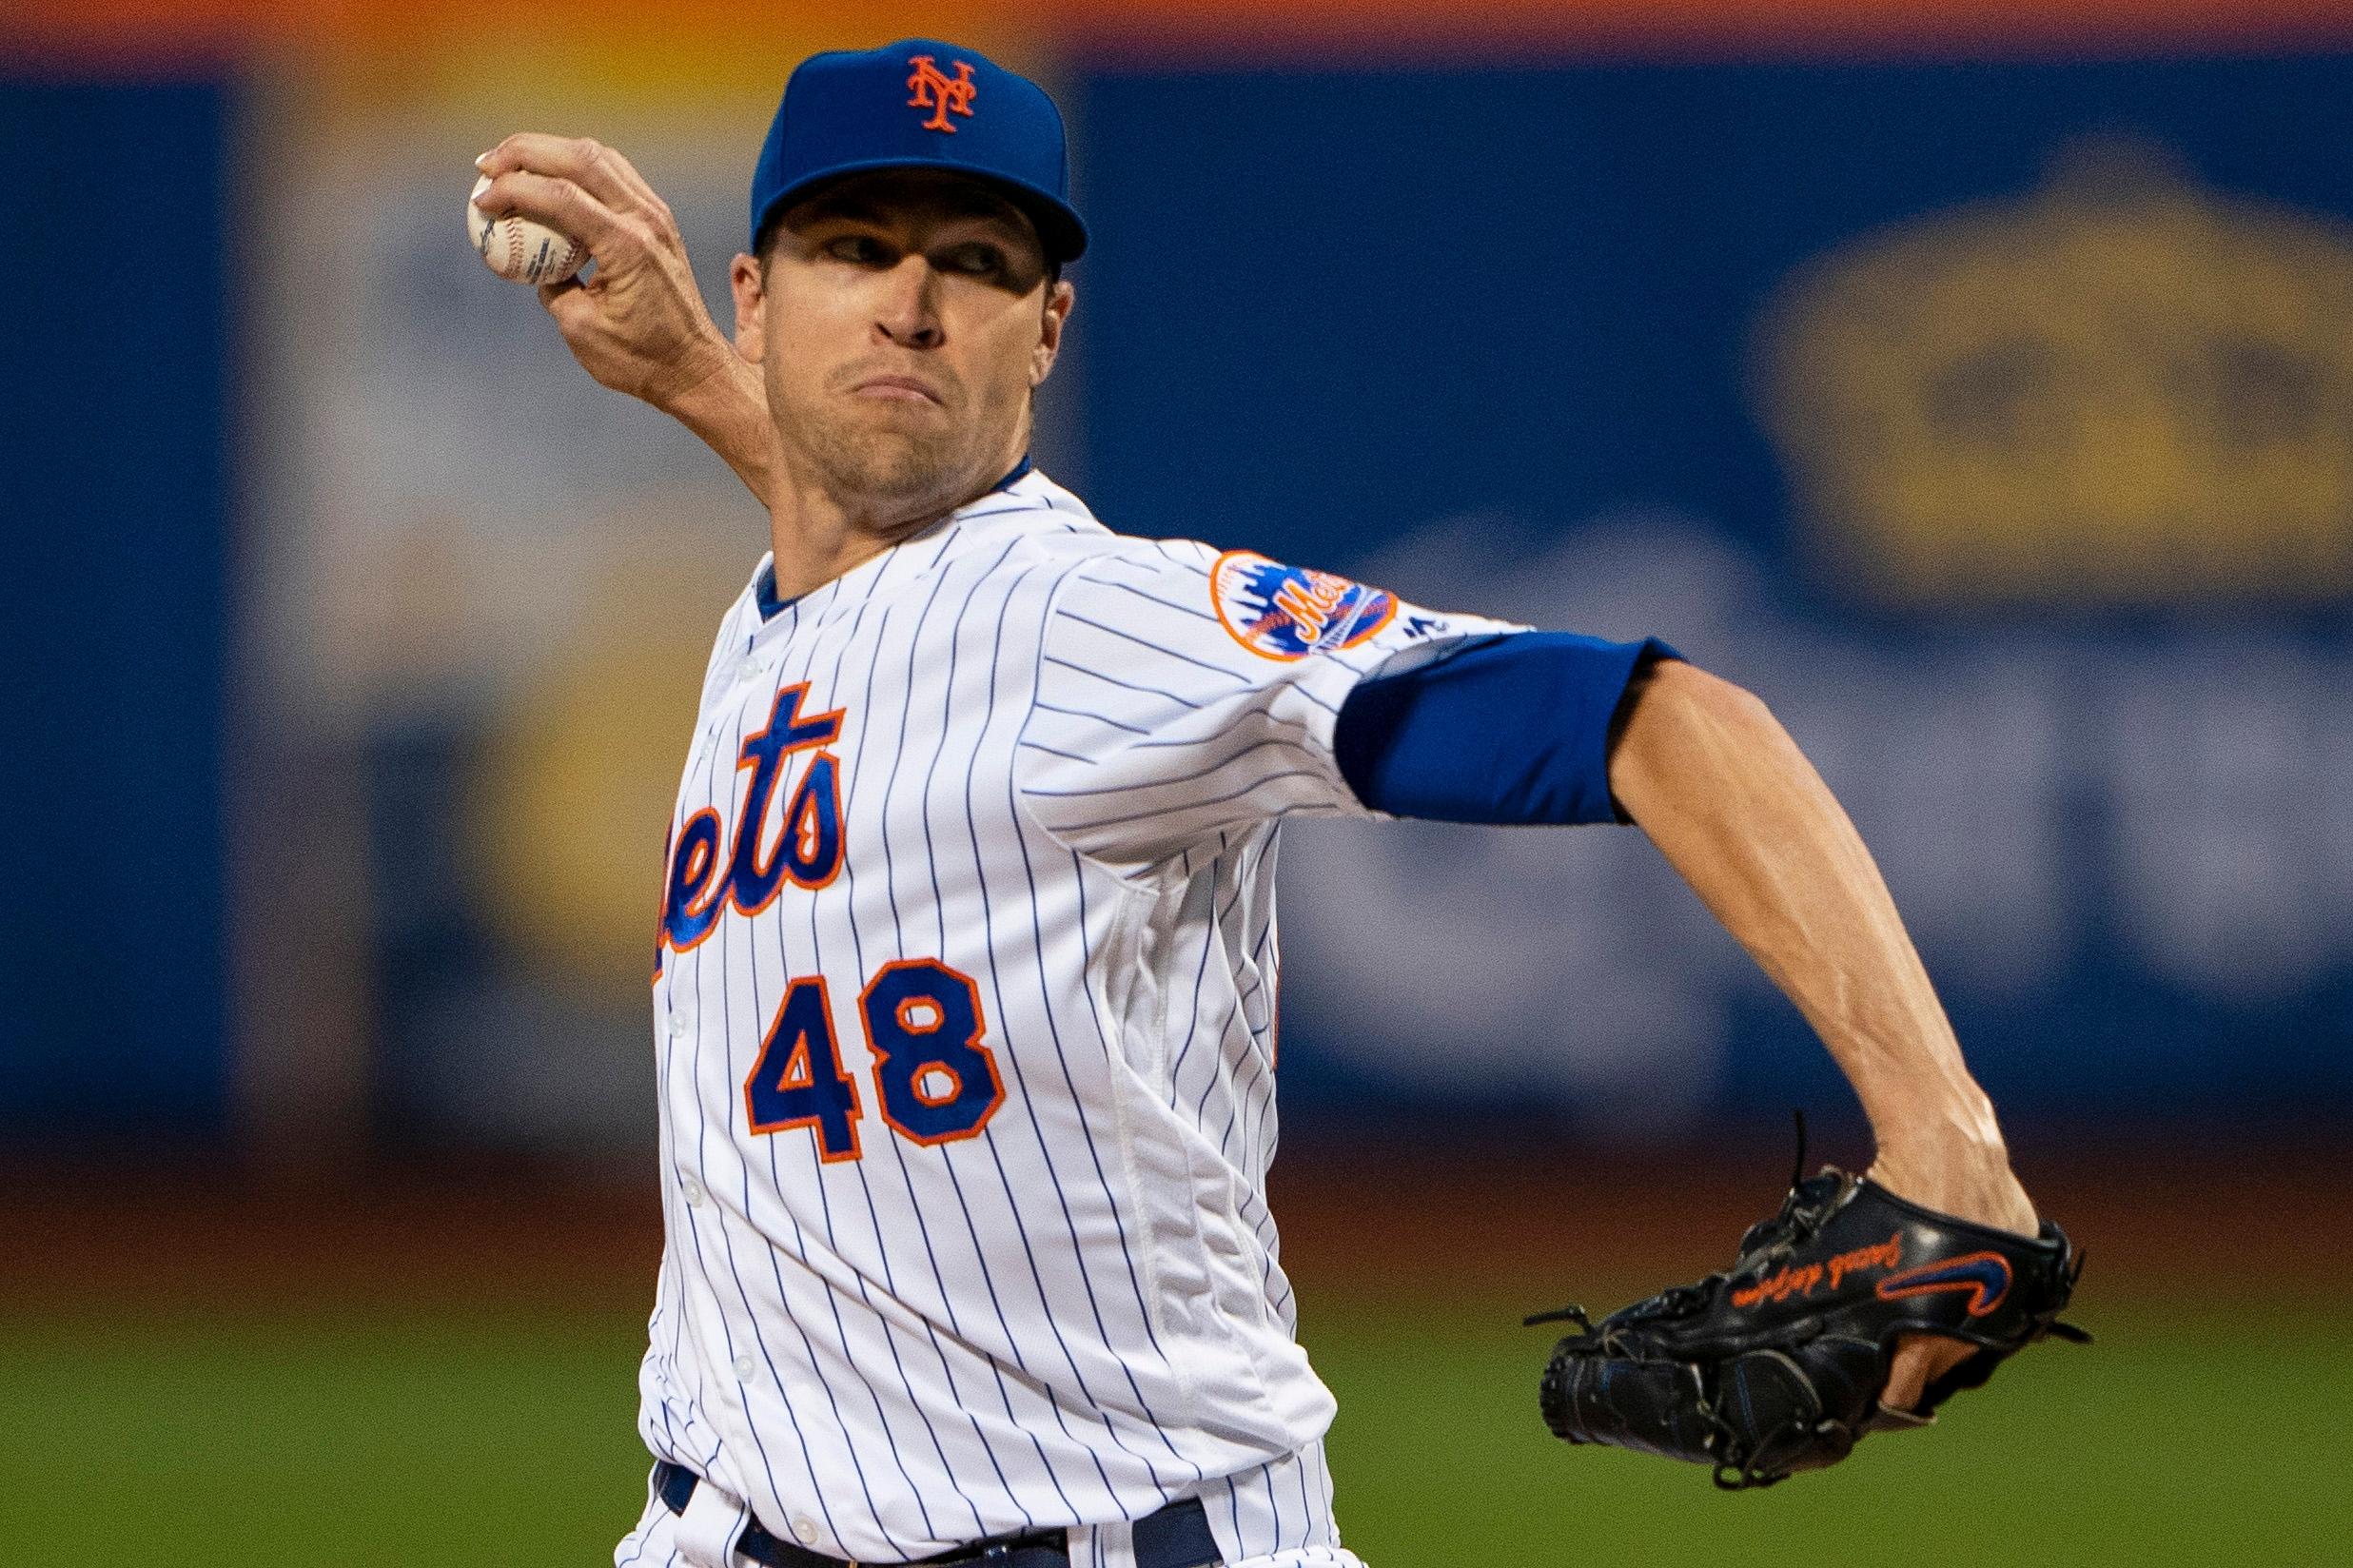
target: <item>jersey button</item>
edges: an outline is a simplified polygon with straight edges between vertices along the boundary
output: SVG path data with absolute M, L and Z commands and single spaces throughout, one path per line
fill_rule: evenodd
M 748 1380 L 754 1375 L 755 1363 L 753 1357 L 748 1354 L 736 1356 L 733 1363 L 733 1369 L 738 1380 Z
M 682 1011 L 673 1011 L 669 1019 L 667 1029 L 669 1037 L 674 1041 L 683 1041 L 691 1031 L 692 1025 Z
M 683 1196 L 690 1206 L 699 1206 L 704 1200 L 705 1190 L 701 1183 L 691 1173 L 681 1175 L 679 1186 Z
M 761 672 L 761 666 L 755 657 L 747 657 L 739 662 L 737 669 L 738 679 L 748 682 L 757 679 Z
M 818 1529 L 814 1520 L 804 1515 L 794 1517 L 791 1521 L 791 1527 L 795 1538 L 805 1545 L 814 1543 L 818 1539 Z

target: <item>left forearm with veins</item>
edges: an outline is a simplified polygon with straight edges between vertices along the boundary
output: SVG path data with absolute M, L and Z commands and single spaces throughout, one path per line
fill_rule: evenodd
M 1975 1157 L 2006 1160 L 1991 1106 L 1963 1061 L 1957 1041 L 1870 853 L 1837 800 L 1766 706 L 1747 692 L 1680 662 L 1661 662 L 1632 695 L 1610 757 L 1609 781 L 1618 801 L 1817 1031 L 1860 1096 L 1891 1176 L 1907 1166 Z

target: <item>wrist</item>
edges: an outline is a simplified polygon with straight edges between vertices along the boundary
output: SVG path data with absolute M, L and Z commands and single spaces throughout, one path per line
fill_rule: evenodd
M 1899 1190 L 1933 1191 L 1959 1184 L 1971 1184 L 2010 1169 L 2007 1147 L 1998 1141 L 1990 1144 L 1974 1139 L 1954 1139 L 1933 1144 L 1915 1142 L 1881 1143 L 1871 1167 L 1885 1185 Z
M 719 426 L 755 405 L 764 414 L 765 397 L 755 372 L 715 329 L 701 335 L 637 393 L 641 400 L 691 427 Z
M 742 358 L 722 341 L 718 362 L 674 397 L 667 411 L 721 458 L 765 508 L 774 504 L 776 433 L 770 418 L 765 386 L 757 365 Z
M 1982 1116 L 1971 1115 L 1935 1127 L 1907 1122 L 1902 1137 L 1880 1139 L 1878 1153 L 1868 1173 L 1890 1191 L 1933 1210 L 2024 1234 L 2033 1235 L 2037 1223 L 2034 1208 L 2012 1170 L 2007 1147 L 1988 1105 Z
M 1870 1117 L 1879 1166 L 1905 1170 L 1930 1169 L 1978 1170 L 2008 1166 L 2009 1151 L 1990 1101 L 1972 1083 L 1969 1091 L 1933 1106 L 1907 1106 L 1898 1113 L 1882 1112 Z
M 1932 1163 L 1988 1164 L 2008 1162 L 2006 1144 L 1990 1100 L 1970 1073 L 1956 1065 L 1951 1072 L 1921 1075 L 1895 1086 L 1873 1086 L 1881 1091 L 1865 1097 L 1866 1110 L 1881 1160 L 1910 1166 Z

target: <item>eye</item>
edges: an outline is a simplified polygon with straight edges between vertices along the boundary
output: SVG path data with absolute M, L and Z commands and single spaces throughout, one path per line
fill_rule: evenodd
M 865 266 L 883 265 L 889 260 L 889 253 L 879 241 L 869 235 L 848 234 L 827 241 L 822 247 L 823 253 L 831 259 L 853 265 Z
M 984 242 L 969 242 L 951 246 L 946 257 L 944 269 L 973 277 L 993 277 L 1005 271 L 1006 260 L 1001 248 Z

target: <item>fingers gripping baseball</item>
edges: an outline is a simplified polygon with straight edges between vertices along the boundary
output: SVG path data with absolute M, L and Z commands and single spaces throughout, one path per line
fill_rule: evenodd
M 695 281 L 674 213 L 624 156 L 596 141 L 522 133 L 508 138 L 478 162 L 491 185 L 476 200 L 485 213 L 524 215 L 583 241 L 595 264 L 593 274 L 540 286 L 539 297 L 578 363 L 599 383 L 661 407 L 725 368 L 733 350 L 713 321 Z

